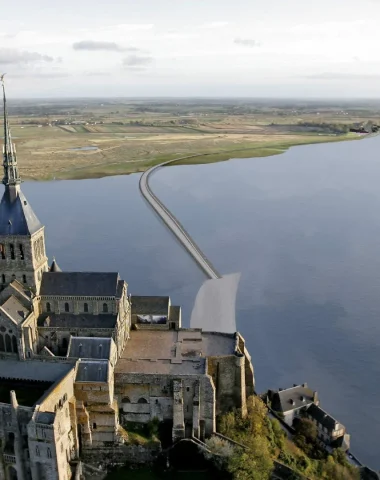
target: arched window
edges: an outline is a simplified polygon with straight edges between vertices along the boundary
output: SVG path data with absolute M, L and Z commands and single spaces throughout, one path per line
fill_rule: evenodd
M 51 312 L 51 306 L 50 302 L 47 302 L 46 305 L 46 310 L 47 312 Z
M 38 456 L 40 456 L 40 451 L 38 446 L 36 446 L 36 456 L 40 457 Z
M 52 458 L 52 456 L 50 448 L 47 448 L 47 456 L 48 458 Z
M 23 283 L 27 283 L 27 278 L 25 274 L 23 274 L 22 278 L 23 276 Z
M 6 333 L 5 338 L 5 342 L 6 352 L 11 353 L 12 353 L 12 349 L 11 338 L 8 333 L 7 335 Z
M 122 399 L 122 403 L 131 403 L 129 397 L 123 397 Z
M 89 309 L 88 308 L 88 303 L 84 303 L 84 312 L 87 313 L 88 313 Z
M 13 335 L 12 338 L 12 343 L 13 353 L 17 353 L 18 351 L 17 343 L 17 339 L 15 335 Z
M 2 274 L 1 277 L 3 285 L 4 283 L 5 285 L 6 279 L 5 274 Z
M 69 303 L 66 302 L 64 306 L 65 312 L 69 312 Z
M 107 313 L 108 311 L 108 307 L 107 303 L 103 303 L 103 313 Z
M 2 334 L 0 334 L 0 352 L 5 352 L 5 347 L 4 338 Z
M 15 259 L 15 257 L 14 244 L 10 244 L 9 247 L 10 245 L 10 249 L 11 259 Z
M 4 260 L 5 258 L 5 246 L 4 244 L 0 244 L 0 258 Z
M 23 246 L 21 243 L 19 246 L 20 256 L 21 260 L 24 260 L 24 251 Z
M 102 358 L 102 354 L 103 346 L 101 343 L 98 347 L 98 350 L 99 358 Z
M 146 404 L 149 402 L 144 398 L 142 397 L 138 399 L 138 403 L 141 404 Z

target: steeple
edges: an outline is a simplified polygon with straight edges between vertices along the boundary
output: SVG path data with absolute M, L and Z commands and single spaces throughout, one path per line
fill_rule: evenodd
M 4 73 L 0 78 L 2 85 L 3 92 L 4 126 L 3 160 L 4 176 L 2 182 L 5 185 L 6 191 L 9 190 L 10 199 L 13 199 L 17 196 L 21 179 L 19 175 L 17 161 L 15 144 L 13 144 L 9 125 L 7 108 L 6 103 L 6 98 L 4 77 Z

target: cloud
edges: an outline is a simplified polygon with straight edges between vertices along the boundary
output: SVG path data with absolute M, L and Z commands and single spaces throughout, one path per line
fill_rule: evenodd
M 44 78 L 49 79 L 60 78 L 64 78 L 72 76 L 72 75 L 66 72 L 29 72 L 29 71 L 24 73 L 12 74 L 11 77 L 16 79 L 18 78 L 22 79 L 27 78 Z
M 209 22 L 201 25 L 197 28 L 206 29 L 213 29 L 227 27 L 225 26 L 229 25 L 229 22 L 223 21 L 215 21 L 213 22 Z
M 0 64 L 11 64 L 15 65 L 35 63 L 42 62 L 54 62 L 55 59 L 52 57 L 47 55 L 43 55 L 37 52 L 23 51 L 12 49 L 0 48 Z
M 244 38 L 235 38 L 234 41 L 235 44 L 241 45 L 249 47 L 257 47 L 261 46 L 261 43 L 254 39 Z
M 101 50 L 112 51 L 120 52 L 125 51 L 125 48 L 114 42 L 98 41 L 88 40 L 77 42 L 73 43 L 73 49 L 76 50 L 97 51 Z
M 106 71 L 87 71 L 83 73 L 83 75 L 88 76 L 111 76 L 111 73 Z
M 304 77 L 312 80 L 380 80 L 380 74 L 352 73 L 328 72 L 314 74 Z
M 130 69 L 144 69 L 147 67 L 152 63 L 153 59 L 151 56 L 134 55 L 130 55 L 124 59 L 123 62 L 123 66 Z

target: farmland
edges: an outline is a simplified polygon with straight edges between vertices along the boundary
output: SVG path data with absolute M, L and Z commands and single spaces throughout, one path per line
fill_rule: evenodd
M 12 133 L 17 149 L 21 173 L 24 179 L 40 180 L 93 178 L 142 171 L 162 161 L 193 154 L 206 154 L 187 161 L 193 163 L 205 163 L 226 160 L 230 158 L 264 156 L 281 153 L 293 145 L 357 139 L 359 135 L 348 133 L 350 126 L 376 124 L 380 122 L 380 102 L 356 103 L 246 100 L 168 99 L 75 99 L 71 100 L 50 100 L 8 101 Z

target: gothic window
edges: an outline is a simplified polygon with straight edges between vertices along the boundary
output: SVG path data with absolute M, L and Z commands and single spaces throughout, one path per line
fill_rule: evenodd
M 21 277 L 23 277 L 23 283 L 27 283 L 27 279 L 25 274 Z
M 108 307 L 107 303 L 103 303 L 103 313 L 107 313 L 108 311 Z
M 16 353 L 18 352 L 17 341 L 16 337 L 14 334 L 12 337 L 12 342 L 13 352 Z
M 69 312 L 69 303 L 66 302 L 64 306 L 65 312 Z
M 11 259 L 15 259 L 15 257 L 14 244 L 10 244 L 10 249 Z
M 12 353 L 12 347 L 11 338 L 9 334 L 6 334 L 5 337 L 5 342 L 6 352 L 11 353 Z
M 5 246 L 4 244 L 0 244 L 0 255 L 1 259 L 3 259 L 4 261 L 5 257 Z
M 47 448 L 47 456 L 48 458 L 52 458 L 52 456 L 50 448 Z
M 36 456 L 40 457 L 38 456 L 40 456 L 40 451 L 38 446 L 36 446 Z
M 6 282 L 5 274 L 3 274 L 1 275 L 2 283 L 4 283 Z
M 2 334 L 0 334 L 0 352 L 5 352 L 5 347 L 4 338 Z
M 20 254 L 21 261 L 22 260 L 24 260 L 24 251 L 23 246 L 21 243 L 19 246 Z
M 88 313 L 89 309 L 88 308 L 88 303 L 84 303 L 84 312 L 87 313 Z
M 144 398 L 142 397 L 138 399 L 138 403 L 141 404 L 146 404 L 149 402 Z
M 47 302 L 46 305 L 46 310 L 47 312 L 51 312 L 51 306 L 50 302 Z

